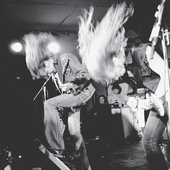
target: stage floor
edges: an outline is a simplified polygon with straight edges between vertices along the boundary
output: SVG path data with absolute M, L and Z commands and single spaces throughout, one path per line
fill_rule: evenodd
M 142 148 L 141 141 L 128 142 L 123 144 L 123 143 L 116 144 L 116 143 L 112 145 L 106 144 L 107 145 L 102 147 L 97 141 L 91 141 L 86 143 L 87 149 L 88 154 L 92 169 L 93 170 L 149 170 L 149 167 L 147 162 Z

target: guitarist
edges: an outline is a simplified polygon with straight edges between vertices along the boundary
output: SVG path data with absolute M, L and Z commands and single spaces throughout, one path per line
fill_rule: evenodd
M 74 136 L 75 142 L 75 151 L 79 152 L 81 163 L 81 169 L 86 170 L 90 170 L 91 168 L 88 159 L 85 146 L 82 135 L 81 136 L 79 115 L 81 106 L 85 104 L 91 98 L 95 91 L 95 89 L 90 82 L 90 77 L 86 70 L 82 66 L 77 57 L 72 54 L 68 53 L 64 53 L 60 54 L 52 52 L 48 49 L 48 44 L 56 41 L 56 37 L 49 33 L 43 33 L 41 32 L 37 34 L 32 33 L 24 35 L 24 39 L 26 44 L 26 61 L 27 67 L 31 74 L 34 79 L 47 78 L 51 76 L 54 83 L 61 94 L 48 99 L 44 103 L 44 116 L 45 136 L 47 141 L 49 145 L 49 150 L 55 153 L 59 157 L 63 157 L 65 146 L 63 138 L 63 133 L 65 129 L 65 125 L 61 119 L 60 114 L 63 108 L 67 109 L 71 108 L 71 112 L 69 111 L 68 125 L 70 133 Z
M 150 43 L 131 44 L 127 44 L 128 39 L 125 35 L 125 30 L 123 26 L 126 22 L 133 14 L 134 10 L 134 5 L 131 3 L 121 2 L 117 4 L 113 4 L 108 10 L 106 14 L 96 27 L 93 24 L 92 18 L 94 10 L 92 6 L 89 11 L 84 10 L 84 15 L 80 17 L 78 37 L 79 45 L 79 52 L 82 59 L 82 63 L 88 70 L 93 80 L 97 82 L 103 82 L 108 83 L 111 81 L 116 81 L 124 75 L 127 70 L 132 72 L 137 81 L 141 83 L 136 85 L 139 87 L 146 87 L 150 90 L 150 94 L 147 94 L 145 100 L 138 100 L 134 97 L 128 97 L 127 103 L 134 111 L 138 107 L 142 107 L 150 111 L 146 124 L 142 138 L 142 145 L 149 163 L 151 170 L 168 170 L 170 155 L 170 149 L 167 147 L 165 158 L 160 147 L 160 141 L 162 138 L 163 133 L 167 125 L 168 116 L 164 107 L 164 97 L 165 93 L 164 88 L 165 81 L 164 80 L 164 61 L 157 51 L 152 58 L 151 55 L 152 48 Z M 155 80 L 151 87 L 149 82 L 144 80 L 149 77 L 149 81 Z

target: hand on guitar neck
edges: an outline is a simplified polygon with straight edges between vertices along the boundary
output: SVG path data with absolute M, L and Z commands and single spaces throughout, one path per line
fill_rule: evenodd
M 154 108 L 156 109 L 160 116 L 164 116 L 164 108 L 162 100 L 155 94 L 151 93 L 152 94 L 147 93 L 146 96 L 146 98 L 145 99 L 141 99 L 141 98 L 137 96 L 136 98 L 134 97 L 129 97 L 129 99 L 127 103 L 127 105 L 133 110 L 131 111 L 135 111 L 135 112 L 139 109 L 150 110 L 148 109 Z
M 164 116 L 165 112 L 164 114 L 164 110 L 163 101 L 159 98 L 158 97 L 158 96 L 154 94 L 147 94 L 151 104 L 151 107 L 152 105 L 154 109 L 155 108 L 159 114 L 160 116 Z
M 155 94 L 151 93 L 149 94 L 148 92 L 146 95 L 146 99 L 138 99 L 138 108 L 142 108 L 143 109 L 148 110 L 152 108 L 155 108 L 159 114 L 160 116 L 164 116 L 164 108 L 162 100 Z

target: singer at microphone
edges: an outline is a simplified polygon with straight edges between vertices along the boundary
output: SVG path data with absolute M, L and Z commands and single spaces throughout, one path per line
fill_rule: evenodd
M 81 132 L 80 121 L 80 115 L 81 107 L 92 97 L 95 92 L 95 88 L 93 86 L 90 81 L 90 76 L 87 71 L 80 62 L 77 56 L 71 53 L 56 53 L 50 50 L 47 46 L 52 42 L 57 42 L 57 37 L 49 33 L 45 32 L 41 32 L 37 34 L 31 33 L 25 35 L 24 38 L 26 45 L 26 61 L 27 67 L 31 74 L 34 79 L 43 79 L 50 76 L 56 87 L 60 93 L 51 97 L 49 96 L 43 103 L 43 115 L 44 131 L 46 147 L 51 149 L 49 151 L 57 157 L 63 158 L 69 154 L 66 151 L 64 134 L 65 128 L 66 123 L 68 128 L 68 133 L 73 136 L 74 140 L 73 145 L 75 149 L 75 155 L 80 158 L 78 163 L 84 170 L 91 169 L 86 152 L 86 148 L 84 142 Z M 75 94 L 76 93 L 68 92 L 75 87 L 78 87 L 79 92 Z M 66 121 L 63 116 L 62 116 L 65 112 L 67 119 Z M 90 84 L 86 84 L 87 81 Z M 76 155 L 77 152 L 80 155 Z M 81 152 L 78 151 L 81 149 Z M 67 153 L 67 155 L 64 154 Z

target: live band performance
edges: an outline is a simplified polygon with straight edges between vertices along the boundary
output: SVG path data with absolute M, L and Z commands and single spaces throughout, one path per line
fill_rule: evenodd
M 170 77 L 169 73 L 170 43 L 170 23 L 169 14 L 170 4 L 169 0 L 63 0 L 8 0 L 1 2 L 1 69 L 1 104 L 0 127 L 0 170 L 130 170 L 170 170 Z

